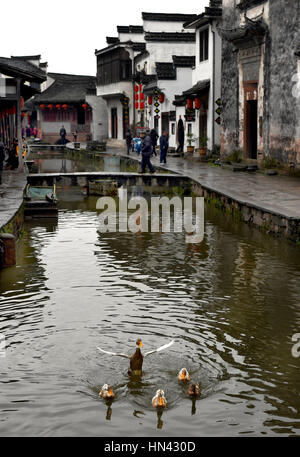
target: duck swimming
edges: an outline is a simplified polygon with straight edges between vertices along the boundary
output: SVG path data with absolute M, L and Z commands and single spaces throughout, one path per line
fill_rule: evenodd
M 186 368 L 182 368 L 179 373 L 178 376 L 178 381 L 181 382 L 185 382 L 190 381 L 191 378 L 189 373 L 188 372 Z
M 188 395 L 192 397 L 196 397 L 200 396 L 201 392 L 200 388 L 198 383 L 194 383 L 190 384 L 187 390 Z
M 105 399 L 111 399 L 115 398 L 115 394 L 111 386 L 107 384 L 104 384 L 99 394 L 99 396 Z
M 149 355 L 163 350 L 168 348 L 173 345 L 175 341 L 173 340 L 169 343 L 154 350 L 147 352 L 143 355 L 141 351 L 143 344 L 141 338 L 138 338 L 136 342 L 136 349 L 135 353 L 131 356 L 121 353 L 115 353 L 106 351 L 98 347 L 97 349 L 101 352 L 109 355 L 122 357 L 130 359 L 130 367 L 128 371 L 129 376 L 141 376 L 142 374 L 143 359 Z
M 167 401 L 163 390 L 159 389 L 160 390 L 157 390 L 156 394 L 152 399 L 152 406 L 156 408 L 165 408 L 167 405 Z

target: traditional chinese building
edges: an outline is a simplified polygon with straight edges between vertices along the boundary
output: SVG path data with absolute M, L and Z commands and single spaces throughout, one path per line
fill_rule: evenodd
M 107 37 L 106 40 L 108 46 L 100 50 L 96 50 L 95 53 L 97 60 L 97 95 L 105 100 L 107 106 L 108 120 L 108 137 L 115 141 L 120 140 L 124 140 L 128 129 L 131 124 L 135 124 L 134 97 L 133 79 L 134 67 L 134 58 L 141 52 L 145 50 L 144 35 L 144 31 L 142 26 L 117 26 L 118 37 Z
M 195 44 L 195 64 L 192 74 L 192 85 L 185 90 L 182 86 L 183 92 L 177 94 L 174 103 L 176 110 L 176 120 L 179 121 L 179 116 L 185 121 L 185 134 L 187 141 L 187 135 L 192 135 L 194 140 L 193 144 L 197 149 L 202 145 L 206 145 L 209 151 L 214 151 L 219 149 L 220 145 L 220 113 L 221 79 L 221 64 L 222 60 L 221 56 L 222 44 L 221 39 L 217 31 L 218 26 L 221 24 L 222 16 L 221 0 L 210 0 L 210 6 L 205 8 L 204 12 L 184 24 L 185 30 L 194 30 L 196 39 Z
M 300 74 L 299 53 L 299 1 L 283 2 L 279 0 L 223 0 L 223 22 L 219 32 L 223 39 L 222 60 L 222 120 L 221 153 L 225 156 L 238 149 L 242 149 L 244 158 L 261 160 L 265 157 L 272 157 L 286 164 L 294 164 L 300 167 L 300 134 L 299 89 L 296 85 Z
M 55 73 L 48 73 L 47 81 L 44 87 L 42 93 L 37 95 L 27 103 L 27 109 L 32 113 L 36 112 L 39 137 L 50 144 L 54 144 L 60 141 L 59 131 L 63 125 L 67 133 L 67 140 L 73 141 L 75 133 L 77 137 L 77 141 L 82 142 L 93 140 L 101 141 L 107 137 L 107 117 L 106 106 L 103 100 L 96 95 L 96 78 L 91 76 L 74 75 Z
M 9 147 L 12 143 L 14 138 L 18 138 L 20 155 L 20 160 L 22 156 L 21 117 L 21 110 L 25 101 L 40 91 L 41 85 L 47 78 L 46 74 L 39 65 L 40 56 L 24 56 L 20 57 L 14 57 L 10 58 L 0 57 L 0 138 L 3 143 Z
M 173 103 L 175 95 L 191 87 L 192 83 L 192 69 L 195 64 L 195 35 L 194 30 L 184 30 L 184 22 L 196 19 L 197 15 L 193 14 L 151 13 L 143 12 L 142 16 L 145 35 L 146 50 L 135 58 L 135 76 L 136 86 L 142 84 L 142 94 L 136 94 L 136 100 L 135 104 L 137 121 L 141 126 L 146 125 L 156 130 L 160 136 L 163 130 L 169 134 L 169 147 L 176 147 L 177 126 L 176 121 L 176 112 Z M 142 104 L 137 96 L 146 95 Z

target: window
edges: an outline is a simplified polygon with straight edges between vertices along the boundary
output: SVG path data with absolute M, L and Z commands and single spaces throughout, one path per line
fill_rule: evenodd
M 200 62 L 208 60 L 209 48 L 209 30 L 207 27 L 207 29 L 200 31 Z
M 192 134 L 192 125 L 190 122 L 188 125 L 188 134 Z
M 172 123 L 171 126 L 171 134 L 174 135 L 175 135 L 175 123 Z

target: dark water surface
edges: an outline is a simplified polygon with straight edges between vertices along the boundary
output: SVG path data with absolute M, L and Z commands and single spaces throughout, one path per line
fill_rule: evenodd
M 131 153 L 131 155 L 126 158 L 109 154 L 101 153 L 93 156 L 93 154 L 85 155 L 75 151 L 72 152 L 68 151 L 60 152 L 62 151 L 40 150 L 42 151 L 31 152 L 27 159 L 33 162 L 30 169 L 30 173 L 65 173 L 88 172 L 98 171 L 101 172 L 140 172 L 140 164 L 135 160 L 131 160 L 138 157 L 136 153 Z M 159 170 L 158 168 L 157 173 L 168 173 L 168 170 Z
M 7 338 L 6 358 L 0 358 L 0 435 L 26 435 L 53 436 L 72 435 L 131 436 L 276 435 L 300 435 L 299 359 L 291 357 L 292 337 L 300 329 L 300 261 L 299 248 L 261 233 L 244 225 L 238 226 L 219 211 L 206 208 L 205 239 L 201 245 L 186 245 L 184 234 L 100 234 L 95 198 L 86 198 L 78 192 L 65 191 L 59 195 L 60 207 L 58 221 L 27 221 L 23 236 L 18 245 L 18 265 L 0 273 L 0 332 Z M 130 380 L 127 375 L 128 361 L 99 353 L 95 347 L 131 354 L 134 350 L 136 337 L 142 336 L 145 353 L 176 338 L 176 344 L 166 351 L 145 358 L 143 380 Z M 186 387 L 178 385 L 176 376 L 181 367 L 186 367 L 201 385 L 203 395 L 194 405 L 186 394 Z M 165 390 L 168 406 L 160 418 L 151 405 L 151 399 L 158 387 Z M 116 400 L 109 407 L 97 394 L 104 383 L 112 384 L 116 392 Z

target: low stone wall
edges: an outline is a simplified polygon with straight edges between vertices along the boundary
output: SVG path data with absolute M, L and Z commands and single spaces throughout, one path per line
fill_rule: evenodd
M 294 242 L 300 243 L 300 219 L 296 218 L 291 218 L 285 217 L 279 214 L 273 213 L 262 208 L 255 207 L 250 205 L 233 199 L 225 195 L 205 187 L 198 183 L 194 182 L 193 190 L 194 195 L 204 197 L 206 202 L 216 208 L 224 211 L 232 216 L 237 221 L 253 225 L 269 234 L 284 237 Z

